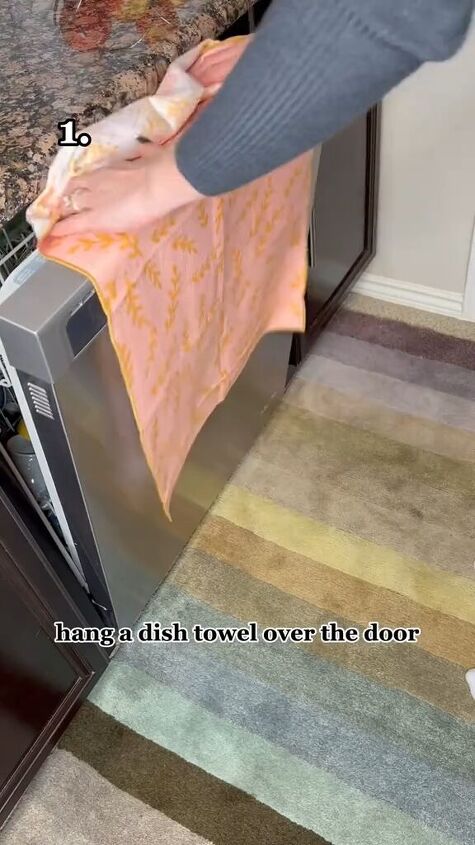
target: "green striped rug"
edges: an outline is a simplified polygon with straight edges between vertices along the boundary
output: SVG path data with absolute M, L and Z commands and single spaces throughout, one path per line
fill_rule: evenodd
M 373 620 L 389 627 L 416 626 L 423 631 L 416 644 L 322 643 L 319 636 L 309 643 L 134 643 L 123 648 L 41 772 L 0 838 L 2 845 L 207 845 L 449 845 L 474 843 L 474 703 L 463 676 L 475 663 L 475 328 L 443 322 L 443 330 L 418 325 L 414 313 L 386 312 L 381 316 L 374 311 L 344 310 L 332 323 L 293 382 L 278 412 L 141 620 L 217 627 L 257 622 L 260 633 L 266 626 L 318 626 L 331 620 L 360 630 Z

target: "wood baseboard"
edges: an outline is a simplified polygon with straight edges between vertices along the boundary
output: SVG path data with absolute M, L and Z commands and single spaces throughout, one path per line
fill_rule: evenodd
M 461 319 L 466 319 L 464 312 L 464 293 L 456 293 L 393 279 L 366 272 L 356 283 L 352 291 L 356 293 L 401 305 Z

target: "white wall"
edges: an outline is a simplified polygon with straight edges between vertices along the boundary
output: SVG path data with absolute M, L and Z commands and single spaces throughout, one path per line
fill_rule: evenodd
M 426 286 L 461 295 L 465 286 L 475 215 L 475 26 L 462 50 L 449 62 L 427 65 L 388 96 L 383 107 L 379 217 L 378 252 L 369 269 L 369 274 L 416 285 Z

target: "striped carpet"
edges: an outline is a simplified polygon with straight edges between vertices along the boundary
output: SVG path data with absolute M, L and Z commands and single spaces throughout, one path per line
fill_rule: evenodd
M 474 747 L 474 705 L 463 674 L 475 664 L 475 327 L 442 320 L 443 331 L 418 324 L 414 313 L 384 310 L 384 316 L 352 306 L 335 317 L 292 384 L 278 412 L 142 618 L 191 626 L 231 626 L 256 621 L 260 632 L 267 626 L 319 626 L 329 620 L 361 630 L 373 619 L 388 627 L 415 626 L 422 630 L 417 644 L 322 643 L 319 636 L 309 643 L 158 643 L 125 645 L 41 771 L 0 838 L 2 845 L 207 845 L 469 845 L 475 841 Z

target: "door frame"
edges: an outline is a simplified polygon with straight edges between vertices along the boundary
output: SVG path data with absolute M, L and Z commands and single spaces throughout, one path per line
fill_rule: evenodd
M 462 318 L 466 320 L 475 322 L 475 225 L 474 223 L 471 245 L 464 296 Z

